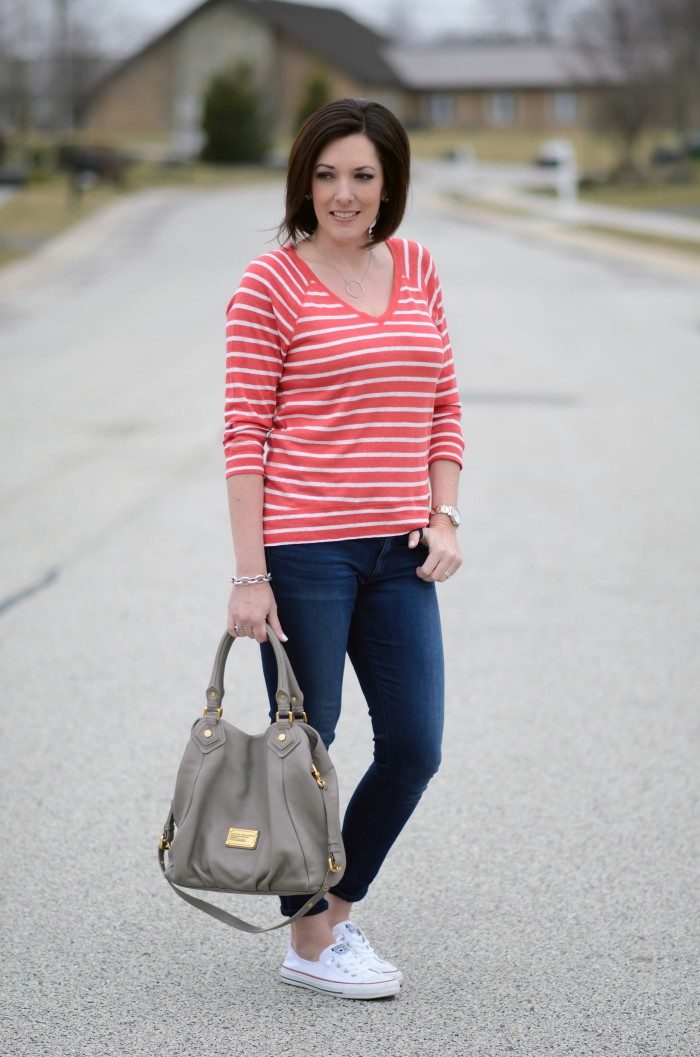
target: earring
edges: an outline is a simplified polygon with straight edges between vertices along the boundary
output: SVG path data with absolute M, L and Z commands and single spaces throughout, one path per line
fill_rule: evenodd
M 310 196 L 311 195 L 307 194 L 304 197 L 305 202 L 310 200 Z
M 375 218 L 375 219 L 369 227 L 368 230 L 368 238 L 372 240 L 373 236 L 374 229 L 376 225 L 378 217 Z

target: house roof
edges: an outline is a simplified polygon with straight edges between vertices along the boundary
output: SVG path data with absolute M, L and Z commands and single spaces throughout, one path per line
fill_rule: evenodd
M 175 36 L 184 25 L 196 19 L 203 10 L 228 2 L 250 13 L 261 16 L 273 30 L 283 34 L 354 77 L 371 84 L 398 86 L 399 82 L 396 74 L 384 56 L 387 39 L 337 9 L 289 2 L 285 0 L 204 0 L 189 12 L 111 70 L 97 86 L 95 96 L 116 76 L 164 41 Z
M 468 89 L 533 88 L 560 88 L 605 83 L 617 79 L 609 58 L 595 59 L 571 48 L 518 42 L 509 44 L 471 43 L 412 45 L 396 44 L 387 46 L 383 53 L 405 87 L 416 90 L 431 91 Z
M 304 47 L 317 53 L 332 64 L 361 80 L 372 84 L 397 86 L 399 82 L 395 72 L 384 56 L 384 52 L 389 40 L 338 9 L 294 3 L 283 0 L 251 0 L 251 9 L 260 11 L 274 27 Z

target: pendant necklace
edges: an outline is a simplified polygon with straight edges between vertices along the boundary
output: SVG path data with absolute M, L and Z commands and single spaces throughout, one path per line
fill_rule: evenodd
M 333 263 L 321 250 L 317 243 L 314 248 L 324 260 L 334 269 L 344 282 L 344 287 L 347 295 L 355 299 L 359 299 L 365 295 L 365 289 L 363 284 L 368 274 L 372 262 L 373 248 L 370 248 L 367 267 L 361 279 L 347 279 Z

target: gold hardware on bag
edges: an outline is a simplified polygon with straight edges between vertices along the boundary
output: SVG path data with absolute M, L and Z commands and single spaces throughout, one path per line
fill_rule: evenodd
M 212 736 L 212 732 L 210 729 L 206 729 L 205 731 L 204 729 L 203 736 L 206 738 L 211 738 Z
M 170 841 L 163 834 L 160 839 L 159 845 L 160 851 L 170 850 L 171 846 Z
M 280 735 L 279 733 L 277 740 L 283 743 L 286 739 L 286 734 L 282 733 Z
M 316 781 L 319 788 L 322 789 L 325 787 L 325 781 L 324 781 L 315 765 L 312 765 L 312 769 L 311 772 Z
M 223 706 L 220 705 L 217 710 L 216 717 L 217 720 L 221 719 L 223 712 Z M 203 709 L 203 715 L 206 719 L 208 716 L 208 708 Z
M 295 716 L 291 710 L 286 713 L 286 718 L 291 725 L 295 720 L 295 718 L 300 718 Z M 302 722 L 307 723 L 307 714 L 303 711 L 301 714 L 301 718 Z M 275 715 L 276 722 L 280 722 L 280 715 L 285 714 L 277 711 Z
M 230 828 L 225 842 L 227 847 L 232 847 L 248 849 L 252 850 L 256 847 L 260 833 L 260 831 L 234 828 Z
M 335 865 L 334 860 L 332 854 L 328 859 L 328 864 L 329 868 L 332 873 L 339 872 L 341 871 L 342 867 Z

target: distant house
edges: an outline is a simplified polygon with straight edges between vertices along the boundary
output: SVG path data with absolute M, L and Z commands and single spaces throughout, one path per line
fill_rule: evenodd
M 546 131 L 575 127 L 588 121 L 595 97 L 601 86 L 616 78 L 608 60 L 592 62 L 590 58 L 565 46 L 516 42 L 504 44 L 469 42 L 437 45 L 394 45 L 386 48 L 384 54 L 404 89 L 406 104 L 404 119 L 419 125 L 470 128 L 514 128 Z
M 96 89 L 87 113 L 85 129 L 108 135 L 167 136 L 185 149 L 196 146 L 203 95 L 211 76 L 244 60 L 252 65 L 260 92 L 276 122 L 278 132 L 290 132 L 299 102 L 311 77 L 321 72 L 328 81 L 333 97 L 361 95 L 379 100 L 398 112 L 402 109 L 402 90 L 396 75 L 383 54 L 387 39 L 338 10 L 275 0 L 207 0 L 113 71 Z
M 443 126 L 463 129 L 512 127 L 549 131 L 584 124 L 599 86 L 614 77 L 609 70 L 602 73 L 570 48 L 522 43 L 399 44 L 391 41 L 337 9 L 277 0 L 207 0 L 111 72 L 96 89 L 87 110 L 85 129 L 103 135 L 166 139 L 187 153 L 198 150 L 201 107 L 206 86 L 213 75 L 244 60 L 252 65 L 259 89 L 280 134 L 291 133 L 297 108 L 311 77 L 321 72 L 328 82 L 333 97 L 362 96 L 382 101 L 410 126 Z

